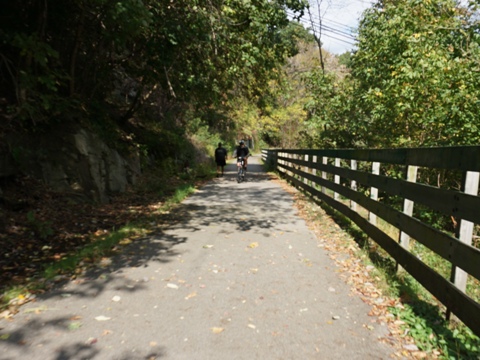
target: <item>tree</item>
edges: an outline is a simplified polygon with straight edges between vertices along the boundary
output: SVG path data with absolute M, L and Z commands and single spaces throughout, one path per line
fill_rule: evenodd
M 480 139 L 479 100 L 480 82 L 478 58 L 480 49 L 479 44 L 478 25 L 472 13 L 452 0 L 436 0 L 424 1 L 408 0 L 404 1 L 383 1 L 366 11 L 360 24 L 358 49 L 352 59 L 352 74 L 356 84 L 355 98 L 365 117 L 357 120 L 365 122 L 365 137 L 369 146 L 427 146 L 477 143 Z
M 128 119 L 145 104 L 154 102 L 169 103 L 168 110 L 175 104 L 179 108 L 186 108 L 185 104 L 204 110 L 213 105 L 221 106 L 228 98 L 240 92 L 254 99 L 268 89 L 268 84 L 293 49 L 283 33 L 289 22 L 286 13 L 287 7 L 301 13 L 305 5 L 304 0 L 263 0 L 249 1 L 181 0 L 173 2 L 154 0 L 136 0 L 121 2 L 106 0 L 80 0 L 74 3 L 64 1 L 50 7 L 48 2 L 37 0 L 10 2 L 2 9 L 8 15 L 2 25 L 5 50 L 2 54 L 0 74 L 2 114 L 13 121 L 24 120 L 47 123 L 72 110 L 81 112 L 103 107 L 107 103 L 120 114 L 119 119 Z
M 351 62 L 352 52 L 348 51 L 338 56 L 339 60 L 339 64 L 344 66 L 348 68 L 351 68 Z

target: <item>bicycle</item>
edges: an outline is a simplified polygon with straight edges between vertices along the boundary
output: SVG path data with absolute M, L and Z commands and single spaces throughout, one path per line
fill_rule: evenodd
M 237 160 L 237 165 L 238 169 L 237 176 L 237 182 L 240 183 L 244 181 L 245 179 L 246 171 L 245 162 L 245 158 L 243 157 L 238 157 Z

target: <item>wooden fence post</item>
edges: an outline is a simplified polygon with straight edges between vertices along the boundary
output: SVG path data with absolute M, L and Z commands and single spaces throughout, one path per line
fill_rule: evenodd
M 281 163 L 279 164 L 283 167 L 285 164 L 285 161 L 282 159 L 278 161 Z M 285 156 L 284 152 L 280 152 L 277 154 L 281 157 L 284 157 Z M 285 170 L 282 167 L 282 169 L 281 171 L 279 166 L 279 171 L 282 173 L 284 173 Z
M 338 175 L 334 175 L 334 183 L 336 184 L 340 184 L 340 176 Z M 341 159 L 339 158 L 335 158 L 335 165 L 336 167 L 340 167 L 340 163 Z M 334 199 L 337 200 L 339 199 L 339 194 L 335 192 L 334 193 Z
M 418 166 L 407 165 L 407 181 L 411 182 L 416 183 L 418 170 Z M 399 237 L 399 242 L 401 246 L 407 250 L 409 250 L 410 245 L 410 236 L 401 230 Z M 403 213 L 409 216 L 413 215 L 414 202 L 410 200 L 405 198 L 403 206 Z M 402 271 L 402 267 L 397 264 L 397 272 Z
M 466 176 L 464 187 L 464 192 L 471 195 L 478 195 L 479 183 L 479 172 L 475 172 L 467 171 Z M 464 219 L 460 220 L 459 241 L 471 245 L 472 241 L 474 224 L 471 222 Z M 459 268 L 452 267 L 452 277 L 454 280 L 454 284 L 461 290 L 465 293 L 468 274 L 466 272 Z
M 416 183 L 417 177 L 418 167 L 416 166 L 410 166 L 410 164 L 407 168 L 407 181 Z M 405 214 L 409 216 L 412 216 L 413 212 L 414 202 L 408 199 L 404 199 L 403 212 Z M 401 232 L 400 235 L 399 241 L 402 246 L 406 249 L 408 250 L 409 248 L 409 242 L 410 238 L 408 234 Z
M 467 171 L 465 175 L 465 181 L 463 185 L 465 193 L 472 195 L 478 195 L 479 181 L 479 172 L 473 172 Z M 460 226 L 458 234 L 458 240 L 471 246 L 472 241 L 474 224 L 472 222 L 462 219 L 460 221 Z M 459 289 L 464 292 L 466 291 L 466 287 L 468 276 L 468 274 L 463 270 L 454 266 L 452 266 L 450 279 L 455 285 Z M 446 319 L 450 320 L 452 315 L 451 310 L 447 307 L 446 314 Z M 454 316 L 454 320 L 457 320 L 456 316 Z
M 309 155 L 307 154 L 304 155 L 304 159 L 307 163 L 309 160 Z M 309 173 L 309 167 L 307 166 L 304 167 L 304 172 Z M 308 184 L 308 180 L 305 176 L 304 178 L 304 183 L 307 184 Z
M 288 153 L 287 156 L 288 159 L 287 166 L 291 167 L 292 166 L 292 162 L 289 160 L 292 159 L 293 155 L 293 154 Z M 289 170 L 287 173 L 288 175 L 293 176 L 293 173 Z
M 327 165 L 328 163 L 328 157 L 322 157 L 322 163 L 323 165 Z M 322 176 L 321 174 L 322 179 L 327 179 L 327 173 L 326 171 L 322 171 Z M 323 194 L 326 194 L 326 187 L 322 186 L 322 188 L 321 190 Z
M 358 210 L 357 209 L 357 204 L 352 199 L 350 202 L 350 208 L 354 211 Z M 357 160 L 352 159 L 351 162 L 351 169 L 353 170 L 357 170 Z M 351 189 L 355 191 L 357 191 L 357 184 L 355 180 L 351 180 Z
M 378 199 L 378 189 L 374 187 L 371 187 L 370 192 L 370 198 L 373 200 L 377 201 Z M 378 162 L 373 162 L 372 165 L 372 174 L 379 175 L 380 171 L 380 163 Z M 373 225 L 377 225 L 376 224 L 377 217 L 375 213 L 369 212 L 369 220 Z

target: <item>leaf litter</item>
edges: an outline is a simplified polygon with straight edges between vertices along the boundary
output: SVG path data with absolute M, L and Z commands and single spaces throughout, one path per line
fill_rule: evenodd
M 309 227 L 315 234 L 319 242 L 318 247 L 323 248 L 339 267 L 340 277 L 351 286 L 352 295 L 358 295 L 366 303 L 372 307 L 368 315 L 372 317 L 372 322 L 385 323 L 391 333 L 385 338 L 378 339 L 393 346 L 396 351 L 393 355 L 399 358 L 417 359 L 426 357 L 427 353 L 422 351 L 414 351 L 415 347 L 411 345 L 414 340 L 405 335 L 399 324 L 395 322 L 396 318 L 389 312 L 389 308 L 402 306 L 399 299 L 389 298 L 383 294 L 374 284 L 376 279 L 371 277 L 370 272 L 375 269 L 372 265 L 363 265 L 357 254 L 359 250 L 351 236 L 342 230 L 328 214 L 319 206 L 314 204 L 303 194 L 283 181 L 276 178 L 277 183 L 293 196 L 298 213 L 306 222 Z M 368 330 L 373 329 L 372 325 L 363 325 Z M 331 320 L 326 324 L 333 325 Z M 336 291 L 332 287 L 328 291 Z

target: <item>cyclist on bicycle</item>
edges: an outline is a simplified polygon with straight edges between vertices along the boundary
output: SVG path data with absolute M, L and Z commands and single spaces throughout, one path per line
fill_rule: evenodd
M 241 166 L 241 161 L 240 157 L 244 159 L 244 165 L 245 171 L 247 168 L 247 159 L 250 155 L 249 149 L 248 148 L 245 144 L 244 140 L 239 141 L 239 146 L 236 147 L 234 154 L 237 158 L 237 166 Z

